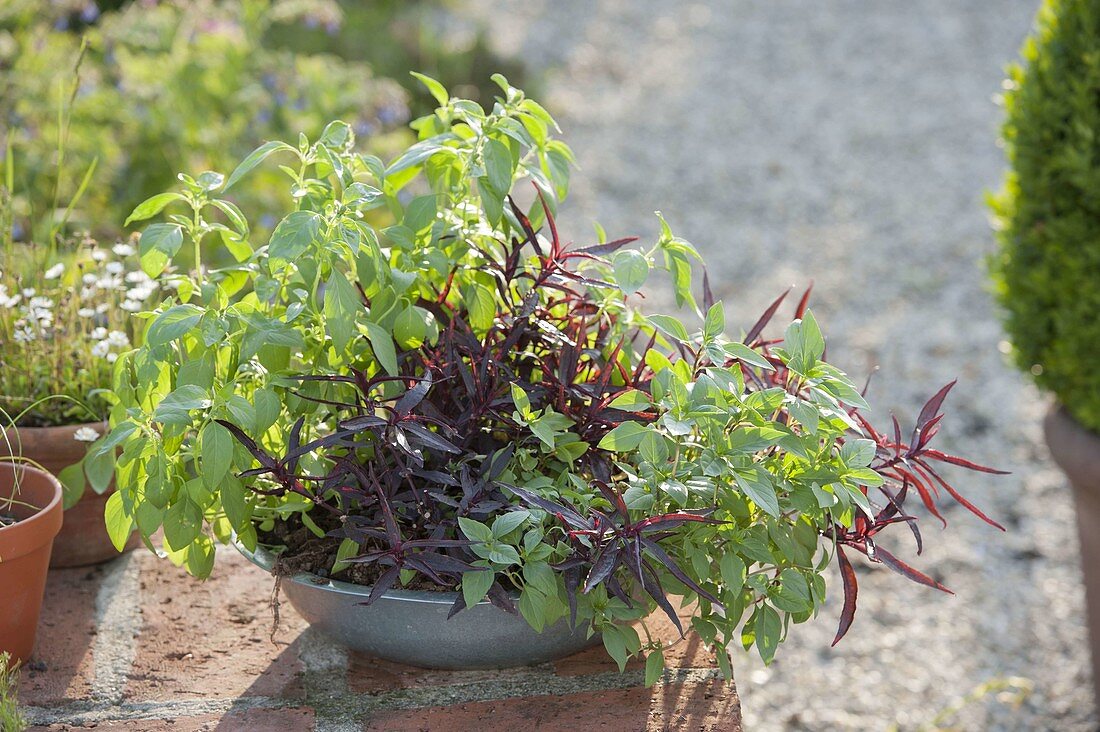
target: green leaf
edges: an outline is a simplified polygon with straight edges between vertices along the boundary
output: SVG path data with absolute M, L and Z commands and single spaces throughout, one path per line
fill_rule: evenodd
M 119 552 L 123 551 L 133 529 L 133 519 L 126 513 L 123 501 L 123 495 L 119 490 L 110 495 L 106 503 L 104 516 L 107 532 L 115 548 Z
M 326 284 L 324 303 L 325 326 L 332 340 L 337 352 L 343 354 L 356 330 L 357 314 L 364 311 L 364 307 L 354 287 L 340 271 L 334 269 Z
M 740 592 L 744 584 L 746 576 L 746 567 L 744 561 L 736 554 L 731 549 L 722 555 L 719 562 L 720 572 L 723 583 L 726 585 L 727 590 L 735 592 Z
M 793 568 L 784 569 L 780 576 L 780 584 L 778 589 L 769 592 L 769 596 L 775 606 L 781 610 L 792 613 L 808 612 L 814 606 L 810 596 L 809 586 L 804 576 Z
M 246 157 L 233 171 L 226 182 L 223 191 L 227 191 L 245 175 L 272 153 L 281 150 L 296 152 L 294 148 L 285 143 L 277 141 L 269 141 L 260 146 Z
M 214 199 L 209 202 L 222 211 L 226 216 L 233 228 L 237 230 L 241 237 L 247 236 L 249 229 L 248 223 L 242 211 L 235 204 L 226 200 Z
M 513 382 L 510 386 L 511 394 L 514 403 L 521 415 L 526 415 L 530 410 L 529 398 L 523 388 Z
M 449 95 L 443 84 L 436 80 L 421 73 L 412 71 L 410 75 L 422 82 L 440 106 L 446 106 L 449 100 Z
M 536 633 L 541 633 L 546 624 L 547 597 L 542 593 L 531 587 L 525 587 L 521 594 L 517 605 L 522 616 Z
M 612 625 L 602 627 L 602 638 L 604 646 L 608 653 L 617 664 L 620 672 L 625 671 L 625 667 L 629 657 L 625 638 L 621 629 Z
M 323 220 L 319 214 L 309 211 L 295 211 L 286 216 L 277 226 L 271 236 L 268 246 L 268 253 L 270 258 L 289 262 L 296 259 L 308 250 L 312 244 L 319 239 Z
M 549 596 L 556 594 L 558 585 L 555 571 L 544 561 L 533 561 L 529 558 L 523 569 L 523 574 L 525 585 L 532 587 Z
M 132 222 L 146 220 L 158 214 L 169 204 L 175 201 L 184 200 L 184 195 L 173 192 L 167 192 L 155 195 L 147 199 L 137 206 L 125 221 L 124 226 L 129 226 Z
M 386 372 L 392 376 L 398 376 L 398 368 L 395 349 L 393 340 L 389 332 L 379 324 L 369 321 L 366 325 L 371 346 L 376 358 Z
M 767 604 L 761 604 L 756 611 L 754 624 L 755 642 L 761 657 L 765 664 L 770 664 L 774 657 L 782 632 L 782 624 L 779 614 Z
M 255 420 L 257 432 L 262 433 L 267 431 L 279 418 L 282 408 L 282 403 L 279 398 L 272 390 L 266 388 L 258 390 L 253 394 L 252 399 L 255 409 Z
M 188 304 L 184 304 L 171 307 L 157 316 L 147 329 L 145 336 L 146 344 L 151 347 L 161 346 L 174 340 L 184 335 L 197 325 L 202 316 L 203 312 L 199 307 Z
M 158 223 L 148 226 L 143 232 L 139 241 L 139 256 L 142 269 L 149 277 L 157 277 L 162 274 L 171 260 L 181 248 L 183 241 L 182 227 L 178 224 Z
M 632 412 L 644 411 L 652 407 L 652 402 L 648 394 L 640 390 L 634 389 L 629 389 L 614 399 L 608 406 L 612 408 Z
M 491 528 L 493 538 L 500 539 L 526 522 L 530 516 L 530 512 L 525 510 L 512 511 L 499 515 L 494 521 Z
M 608 450 L 614 452 L 626 452 L 636 449 L 649 431 L 646 427 L 636 422 L 623 422 L 605 435 L 598 445 L 600 449 Z
M 340 542 L 331 572 L 334 574 L 343 571 L 352 565 L 347 560 L 360 554 L 361 550 L 359 544 L 352 539 L 346 538 Z
M 114 478 L 116 459 L 113 451 L 88 454 L 83 461 L 84 471 L 89 484 L 96 493 L 101 495 L 106 492 Z
M 215 555 L 215 549 L 212 541 L 207 536 L 200 536 L 197 541 L 186 547 L 184 564 L 189 574 L 199 579 L 206 579 L 212 571 Z
M 876 444 L 871 440 L 863 438 L 856 439 L 849 439 L 841 446 L 840 453 L 841 458 L 846 465 L 853 468 L 859 467 L 864 468 L 870 465 L 876 454 Z
M 476 606 L 483 599 L 494 582 L 495 574 L 492 570 L 486 569 L 479 571 L 467 571 L 462 574 L 461 586 L 464 602 L 468 608 Z
M 63 508 L 67 510 L 76 504 L 82 497 L 86 488 L 83 460 L 61 470 L 56 476 L 62 484 L 64 490 L 63 497 Z
M 510 192 L 513 173 L 513 161 L 512 154 L 507 145 L 497 139 L 489 138 L 486 142 L 483 150 L 484 162 L 489 183 L 494 192 L 502 195 Z
M 190 411 L 207 408 L 211 403 L 206 391 L 197 385 L 182 385 L 164 397 L 158 405 L 154 413 L 154 420 L 166 424 L 178 424 L 183 425 L 190 424 Z
M 200 433 L 201 466 L 200 470 L 202 479 L 206 486 L 215 490 L 222 482 L 232 465 L 234 450 L 234 439 L 227 429 L 217 422 L 208 422 L 202 429 Z
M 707 312 L 704 323 L 704 333 L 707 338 L 712 339 L 716 338 L 724 333 L 725 327 L 725 318 L 722 304 L 720 301 L 714 303 Z
M 759 507 L 772 517 L 778 518 L 780 513 L 778 501 L 775 488 L 771 481 L 769 476 L 757 471 L 735 472 L 737 483 L 748 497 Z
M 437 216 L 437 206 L 436 195 L 425 195 L 412 199 L 406 208 L 402 222 L 411 232 L 418 232 L 430 226 Z
M 175 551 L 181 551 L 198 538 L 202 527 L 202 510 L 189 498 L 183 498 L 172 505 L 165 514 L 164 525 L 165 538 L 170 548 Z
M 649 262 L 643 254 L 636 250 L 629 249 L 616 252 L 612 262 L 616 282 L 622 290 L 624 294 L 629 295 L 639 290 L 647 280 L 650 269 Z
M 763 355 L 744 344 L 739 342 L 731 342 L 723 345 L 723 349 L 732 357 L 754 366 L 767 370 L 775 370 L 772 365 Z
M 398 316 L 394 324 L 394 338 L 403 349 L 418 349 L 426 340 L 433 317 L 429 312 L 419 307 L 409 305 Z
M 502 565 L 506 565 L 521 564 L 521 559 L 515 547 L 504 544 L 494 544 L 489 546 L 488 558 L 491 562 Z
M 650 323 L 668 335 L 682 342 L 688 342 L 690 339 L 688 332 L 681 321 L 675 318 L 664 315 L 650 315 L 647 319 Z
M 484 332 L 489 330 L 492 326 L 497 313 L 496 303 L 493 291 L 479 283 L 472 283 L 462 289 L 463 299 L 469 313 L 470 324 L 476 330 Z
M 807 356 L 812 356 L 815 361 L 820 359 L 824 353 L 825 349 L 825 342 L 819 326 L 812 312 L 808 310 L 804 314 L 801 320 L 801 329 L 802 347 Z
M 646 658 L 645 673 L 645 686 L 649 687 L 654 685 L 662 677 L 664 670 L 664 654 L 660 647 L 650 651 Z
M 454 137 L 453 133 L 447 133 L 419 142 L 410 147 L 389 165 L 385 172 L 385 176 L 389 177 L 405 170 L 419 165 L 437 154 L 455 155 L 455 151 L 440 144 L 443 140 L 448 140 Z
M 223 510 L 232 527 L 239 533 L 245 530 L 251 517 L 251 511 L 248 503 L 246 490 L 244 486 L 235 476 L 227 475 L 221 482 L 218 488 Z
M 489 527 L 475 520 L 465 517 L 459 517 L 458 520 L 459 525 L 464 535 L 472 541 L 480 543 L 487 543 L 493 541 L 493 532 Z
M 238 263 L 243 263 L 250 259 L 254 252 L 251 244 L 245 237 L 238 233 L 227 229 L 224 229 L 219 231 L 222 242 L 226 249 Z
M 542 420 L 542 418 L 537 418 L 528 422 L 527 426 L 535 436 L 551 450 L 555 448 L 555 430 L 552 424 Z

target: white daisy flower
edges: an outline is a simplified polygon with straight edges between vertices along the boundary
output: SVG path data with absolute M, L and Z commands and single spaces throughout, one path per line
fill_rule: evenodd
M 43 276 L 46 280 L 52 280 L 60 277 L 64 270 L 64 264 L 60 262 L 46 270 Z
M 28 327 L 24 327 L 22 328 L 17 328 L 14 332 L 13 336 L 16 342 L 26 343 L 36 339 L 36 334 Z
M 135 270 L 127 273 L 125 276 L 125 281 L 132 284 L 150 282 L 151 278 L 143 271 L 139 270 Z
M 99 358 L 105 358 L 110 351 L 110 344 L 106 341 L 99 341 L 92 346 L 91 351 L 92 355 Z
M 95 274 L 89 273 L 85 273 L 82 277 L 82 281 L 84 285 L 91 286 L 96 284 L 98 278 Z
M 0 308 L 12 308 L 16 307 L 23 297 L 18 293 L 10 295 L 6 286 L 0 284 Z
M 38 296 L 32 298 L 29 302 L 28 306 L 31 308 L 40 309 L 49 309 L 54 305 L 53 300 L 44 296 Z
M 124 310 L 128 312 L 139 312 L 143 307 L 142 302 L 128 299 L 119 306 Z
M 94 298 L 97 293 L 97 288 L 93 287 L 85 287 L 81 289 L 80 294 L 80 298 L 85 300 Z
M 130 342 L 127 336 L 123 331 L 113 330 L 108 333 L 107 341 L 112 347 L 121 348 L 128 346 Z
M 73 440 L 84 442 L 93 442 L 100 437 L 100 433 L 92 427 L 86 426 L 82 426 L 75 431 L 73 435 Z
M 86 307 L 82 307 L 77 312 L 78 316 L 86 319 L 94 317 L 96 314 L 96 310 L 92 308 Z
M 102 340 L 106 338 L 108 333 L 107 329 L 104 327 L 97 327 L 91 332 L 90 336 L 95 339 Z
M 123 243 L 118 243 L 112 247 L 112 251 L 119 257 L 127 257 L 132 255 L 135 253 L 135 249 L 131 245 Z
M 96 306 L 95 311 L 98 314 L 102 314 L 108 311 L 110 307 L 109 303 L 101 303 Z
M 97 262 L 104 262 L 108 257 L 107 253 L 101 250 L 95 249 L 91 255 L 93 260 Z
M 109 273 L 113 275 L 118 275 L 124 272 L 125 267 L 121 262 L 113 261 L 105 264 L 105 270 Z
M 111 353 L 106 354 L 105 358 L 107 362 L 112 364 L 116 362 L 119 357 L 119 354 L 113 352 L 109 352 Z
M 35 288 L 26 288 L 21 291 L 24 298 L 31 298 L 35 296 L 36 292 Z

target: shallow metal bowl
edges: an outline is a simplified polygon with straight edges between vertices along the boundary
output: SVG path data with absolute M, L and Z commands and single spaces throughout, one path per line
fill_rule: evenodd
M 447 615 L 458 594 L 453 592 L 390 590 L 369 606 L 363 605 L 371 588 L 345 582 L 330 580 L 308 573 L 300 573 L 284 580 L 281 590 L 292 606 L 312 625 L 349 648 L 391 661 L 429 668 L 452 669 L 502 668 L 543 663 L 575 653 L 600 642 L 598 634 L 588 639 L 583 626 L 574 631 L 563 620 L 537 634 L 519 614 L 510 614 L 485 601 L 448 619 Z M 261 547 L 251 553 L 238 543 L 237 549 L 254 564 L 269 572 L 275 564 L 275 554 Z

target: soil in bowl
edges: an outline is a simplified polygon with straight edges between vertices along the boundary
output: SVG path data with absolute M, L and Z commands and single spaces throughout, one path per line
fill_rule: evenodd
M 280 554 L 272 571 L 276 576 L 288 576 L 303 572 L 329 579 L 339 580 L 367 587 L 371 587 L 386 568 L 373 564 L 352 564 L 346 569 L 333 573 L 331 569 L 336 561 L 340 540 L 329 537 L 318 537 L 298 519 L 292 517 L 288 520 L 280 519 L 276 521 L 272 530 L 259 532 L 259 543 L 270 546 L 285 546 L 286 550 Z M 400 589 L 446 592 L 454 592 L 456 587 L 442 587 L 417 573 L 406 585 L 401 585 Z M 325 517 L 317 521 L 318 526 L 327 532 L 338 527 L 338 521 Z M 367 546 L 363 551 L 370 551 L 373 547 Z

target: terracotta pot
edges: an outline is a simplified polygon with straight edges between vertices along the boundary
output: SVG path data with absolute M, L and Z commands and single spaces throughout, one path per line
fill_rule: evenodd
M 87 566 L 103 562 L 119 556 L 106 531 L 104 517 L 105 503 L 114 489 L 113 484 L 103 495 L 97 494 L 87 485 L 83 496 L 79 502 L 65 511 L 64 526 L 54 542 L 51 565 L 58 568 Z M 79 428 L 89 427 L 102 434 L 108 429 L 105 423 L 38 428 L 19 428 L 18 440 L 9 432 L 14 451 L 42 466 L 55 476 L 63 469 L 80 461 L 86 453 L 89 443 L 75 440 L 73 436 Z M 124 551 L 135 549 L 141 539 L 134 533 Z M 7 443 L 0 443 L 0 456 L 8 453 Z
M 63 519 L 61 483 L 51 475 L 31 467 L 0 462 L 0 509 L 20 519 L 13 525 L 0 527 L 0 652 L 6 651 L 20 661 L 28 660 L 32 651 L 43 598 L 53 539 L 61 528 Z M 6 501 L 12 498 L 29 505 L 12 504 L 9 508 Z
M 1053 458 L 1066 474 L 1073 488 L 1076 506 L 1083 575 L 1085 580 L 1087 621 L 1089 630 L 1096 698 L 1100 700 L 1100 436 L 1082 427 L 1058 404 L 1049 411 L 1044 423 L 1045 436 Z

